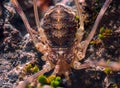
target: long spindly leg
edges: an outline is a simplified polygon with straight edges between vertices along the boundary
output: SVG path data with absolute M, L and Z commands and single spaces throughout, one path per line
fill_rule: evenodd
M 109 6 L 112 1 L 113 0 L 106 0 L 98 15 L 96 20 L 95 21 L 95 22 L 92 29 L 90 33 L 85 41 L 84 47 L 82 48 L 84 48 L 83 53 L 85 56 L 87 48 L 94 35 L 99 24 L 105 12 Z
M 48 72 L 53 69 L 53 68 L 49 62 L 45 62 L 47 63 L 44 65 L 42 70 L 29 77 L 20 83 L 16 88 L 27 88 L 28 84 L 32 83 L 33 81 L 37 80 L 37 77 L 44 74 L 44 73 Z
M 55 75 L 55 77 L 58 72 L 60 68 L 60 66 L 58 65 L 56 65 L 52 74 L 53 75 Z
M 34 44 L 36 44 L 36 40 L 32 33 L 31 29 L 32 31 L 32 28 L 30 26 L 28 21 L 21 7 L 17 1 L 18 0 L 11 0 L 12 3 L 19 14 L 23 21 L 28 33 L 30 34 L 32 41 L 33 39 Z
M 100 11 L 95 22 L 93 27 L 91 31 L 86 40 L 81 42 L 82 43 L 78 43 L 75 47 L 78 49 L 76 50 L 75 48 L 77 58 L 78 60 L 79 61 L 85 57 L 86 51 L 90 42 L 91 41 L 93 37 L 100 22 L 105 12 L 110 4 L 112 0 L 106 0 L 106 1 Z M 78 0 L 74 0 L 76 1 Z
M 40 22 L 38 13 L 37 4 L 36 5 L 37 1 L 35 0 L 33 0 L 33 4 L 34 10 L 35 20 L 37 27 L 38 30 L 40 27 Z
M 45 41 L 47 40 L 45 35 L 43 29 L 38 26 L 40 33 L 40 37 L 42 37 L 38 40 L 33 34 L 32 30 L 33 30 L 30 26 L 28 21 L 21 7 L 17 1 L 18 0 L 11 0 L 12 3 L 16 9 L 22 19 L 27 30 L 30 35 L 31 38 L 36 48 L 41 52 L 45 51 L 45 50 L 49 48 L 45 45 L 46 42 Z M 37 14 L 37 9 L 35 10 L 35 14 Z M 39 21 L 35 20 L 37 21 L 37 25 L 39 25 Z M 36 19 L 39 19 L 37 18 L 39 17 L 35 16 Z M 34 7 L 36 8 L 38 7 L 35 7 L 36 5 Z M 34 2 L 35 4 L 35 1 Z M 39 40 L 40 40 L 40 41 L 39 42 Z
M 35 0 L 33 0 L 34 11 L 36 26 L 37 24 L 37 28 L 39 32 L 40 40 L 45 44 L 47 44 L 47 39 L 45 34 L 43 28 L 41 28 L 40 23 L 38 12 L 37 3 L 36 5 L 37 1 Z M 37 47 L 37 44 L 36 45 Z
M 90 68 L 91 67 L 90 63 L 86 63 L 82 64 L 78 61 L 74 61 L 72 67 L 77 70 L 81 69 Z
M 78 70 L 79 69 L 91 68 L 95 68 L 99 67 L 100 68 L 96 70 L 104 70 L 106 68 L 110 68 L 111 71 L 120 71 L 120 62 L 115 62 L 111 61 L 108 63 L 106 62 L 108 61 L 106 61 L 102 59 L 103 60 L 96 61 L 98 60 L 88 60 L 84 62 L 86 63 L 81 64 L 80 62 L 76 61 L 74 61 L 72 68 L 73 66 L 73 68 Z
M 74 0 L 77 10 L 77 13 L 80 19 L 80 26 L 77 31 L 76 36 L 77 41 L 80 42 L 81 41 L 84 34 L 84 22 L 85 18 L 84 18 L 82 13 L 83 13 L 82 5 L 80 5 L 78 0 Z
M 69 74 L 70 76 L 70 74 L 67 70 L 64 75 L 65 75 L 65 78 L 67 82 L 67 85 L 71 85 L 71 82 Z

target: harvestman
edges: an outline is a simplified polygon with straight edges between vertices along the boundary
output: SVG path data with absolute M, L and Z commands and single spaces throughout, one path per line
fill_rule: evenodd
M 90 63 L 86 63 L 82 64 L 79 62 L 80 60 L 84 59 L 88 46 L 93 37 L 100 22 L 105 12 L 112 1 L 113 0 L 106 0 L 98 15 L 96 20 L 90 33 L 86 39 L 87 40 L 82 41 L 82 38 L 84 34 L 84 17 L 82 13 L 83 12 L 82 7 L 79 3 L 78 0 L 74 0 L 77 10 L 77 15 L 74 11 L 69 7 L 59 4 L 56 5 L 52 8 L 48 10 L 45 14 L 41 23 L 41 26 L 40 24 L 36 2 L 36 0 L 33 0 L 34 9 L 35 19 L 38 31 L 37 35 L 39 35 L 39 38 L 36 38 L 32 31 L 34 30 L 30 27 L 30 26 L 28 21 L 17 0 L 11 0 L 12 3 L 17 11 L 21 17 L 28 32 L 34 44 L 34 45 L 37 49 L 39 51 L 43 54 L 42 59 L 46 62 L 41 71 L 29 77 L 17 86 L 17 88 L 26 88 L 27 84 L 31 83 L 34 79 L 35 80 L 38 76 L 50 71 L 50 70 L 54 69 L 52 75 L 64 75 L 67 81 L 68 80 L 69 82 L 69 76 L 71 69 L 71 68 L 78 69 L 90 68 L 91 67 L 94 65 L 99 66 L 108 66 L 105 62 L 98 62 L 94 61 Z M 80 26 L 77 24 L 79 24 L 77 20 L 75 18 L 78 14 L 80 22 Z M 112 65 L 109 65 L 109 67 L 113 68 L 112 67 Z M 117 63 L 118 65 L 120 64 L 118 63 Z

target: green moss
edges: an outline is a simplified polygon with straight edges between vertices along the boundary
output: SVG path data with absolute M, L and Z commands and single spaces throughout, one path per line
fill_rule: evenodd
M 48 82 L 51 83 L 54 79 L 55 81 L 56 76 L 52 75 L 48 77 Z
M 58 87 L 59 86 L 61 81 L 61 77 L 58 76 L 56 77 L 51 81 L 50 85 L 54 87 Z
M 111 68 L 107 67 L 108 68 L 105 68 L 104 72 L 108 75 L 112 73 L 112 72 Z
M 48 79 L 49 84 L 53 87 L 58 87 L 60 85 L 61 81 L 61 77 L 57 76 L 57 77 L 53 75 L 51 76 L 49 76 Z
M 32 64 L 28 64 L 27 67 L 28 69 L 32 68 Z
M 105 32 L 108 34 L 111 34 L 112 32 L 112 30 L 108 29 L 107 28 Z
M 106 29 L 108 28 L 101 27 L 100 30 L 100 34 L 99 32 L 98 38 L 102 40 L 103 38 L 107 38 L 111 36 L 112 34 L 112 30 L 110 29 Z
M 102 27 L 100 29 L 100 34 L 98 36 L 99 39 L 103 39 L 105 36 L 104 35 L 105 29 L 106 28 Z
M 47 78 L 46 76 L 42 75 L 38 77 L 38 81 L 42 84 L 47 84 L 48 83 Z
M 105 32 L 105 28 L 103 27 L 101 27 L 100 30 L 100 34 L 104 33 Z
M 75 16 L 75 18 L 78 22 L 79 20 L 79 16 L 77 16 L 79 15 Z
M 54 81 L 56 80 L 52 81 L 50 85 L 54 87 L 58 87 L 60 84 L 60 82 L 58 81 Z
M 110 60 L 108 59 L 106 63 L 106 64 L 110 64 Z
M 32 72 L 37 73 L 35 72 L 39 72 L 39 69 L 37 65 L 35 65 L 32 69 L 31 67 Z
M 42 75 L 38 77 L 38 80 L 43 86 L 47 84 L 48 86 L 48 83 L 51 87 L 55 88 L 60 86 L 61 81 L 61 77 L 57 76 L 57 77 L 53 75 L 52 75 L 47 78 L 46 76 Z
M 95 41 L 91 41 L 90 44 L 90 45 L 94 45 L 95 43 Z
M 29 83 L 27 87 L 28 88 L 32 88 L 32 87 Z
M 30 72 L 32 67 L 33 67 L 32 64 L 27 64 L 27 65 L 24 70 L 26 72 Z
M 104 37 L 104 35 L 100 34 L 98 36 L 99 39 L 103 39 Z
M 61 82 L 61 77 L 57 76 L 55 79 L 55 81 L 57 81 Z
M 118 88 L 118 86 L 115 82 L 112 86 L 114 88 Z

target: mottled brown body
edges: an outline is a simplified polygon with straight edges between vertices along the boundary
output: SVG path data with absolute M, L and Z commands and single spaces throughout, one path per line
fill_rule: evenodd
M 78 27 L 78 22 L 75 17 L 75 14 L 70 8 L 66 7 L 65 6 L 60 4 L 61 5 L 57 5 L 51 9 L 48 10 L 45 15 L 43 19 L 41 27 L 43 28 L 47 37 L 49 46 L 51 47 L 51 52 L 49 52 L 47 57 L 49 61 L 50 61 L 54 64 L 61 65 L 63 68 L 66 64 L 67 65 L 71 64 L 71 62 L 74 58 L 73 59 L 74 55 L 75 54 L 73 54 L 71 49 L 75 42 L 76 34 Z M 65 64 L 61 64 L 62 63 L 63 63 Z M 60 73 L 59 71 L 58 73 Z
M 76 19 L 75 20 L 75 15 L 70 9 L 70 8 L 65 7 L 62 5 L 56 5 L 55 7 L 49 10 L 48 11 L 45 15 L 43 19 L 42 27 L 45 31 L 47 37 L 50 43 L 50 46 L 54 48 L 56 47 L 57 48 L 68 48 L 72 46 L 74 42 L 75 37 L 76 37 L 75 35 L 77 31 L 78 27 L 78 23 Z

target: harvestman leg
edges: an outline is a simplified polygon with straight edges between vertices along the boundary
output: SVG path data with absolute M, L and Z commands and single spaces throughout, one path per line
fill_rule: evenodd
M 30 76 L 19 84 L 16 88 L 27 88 L 28 84 L 32 83 L 33 81 L 37 80 L 37 77 L 44 74 L 45 73 L 51 70 L 52 68 L 51 69 L 51 64 L 48 62 L 47 61 L 45 65 L 44 65 L 42 70 L 34 74 L 35 75 Z
M 77 38 L 78 43 L 82 41 L 81 40 L 84 34 L 84 20 L 85 20 L 82 13 L 83 11 L 82 6 L 80 5 L 78 0 L 74 0 L 77 10 L 77 15 L 79 16 L 80 20 L 80 27 L 78 28 L 76 36 Z
M 48 48 L 47 45 L 48 44 L 46 36 L 43 29 L 41 28 L 40 23 L 38 12 L 37 6 L 36 2 L 38 1 L 34 0 L 33 1 L 34 10 L 35 20 L 39 34 L 41 42 L 35 44 L 36 47 L 39 51 L 44 53 L 46 51 L 43 51 L 44 49 L 41 50 L 41 48 L 45 47 L 46 48 L 46 46 L 48 49 L 49 47 Z M 42 45 L 41 43 L 42 41 Z M 40 48 L 40 46 L 41 46 L 41 47 Z M 45 50 L 46 50 L 46 49 L 45 49 Z
M 77 55 L 76 59 L 79 61 L 84 58 L 83 52 L 81 51 L 83 51 L 83 47 L 85 42 L 82 42 L 81 44 L 82 37 L 83 39 L 84 31 L 84 21 L 85 19 L 82 13 L 83 13 L 82 5 L 80 5 L 78 0 L 74 0 L 76 6 L 77 12 L 78 17 L 79 15 L 80 21 L 80 26 L 77 31 L 76 35 L 76 39 L 75 44 L 73 47 L 73 51 L 76 52 L 76 57 Z M 78 50 L 76 49 L 74 48 L 78 48 Z
M 40 52 L 44 52 L 42 51 L 48 49 L 45 47 L 43 46 L 45 46 L 43 43 L 42 39 L 39 44 L 37 39 L 36 41 L 36 39 L 34 35 L 33 35 L 31 30 L 33 29 L 31 28 L 27 19 L 19 4 L 17 1 L 18 0 L 11 0 L 12 3 L 16 9 L 22 19 L 27 30 L 30 35 L 31 39 L 32 39 L 35 46 L 39 46 L 37 47 Z M 43 69 L 39 72 L 38 72 L 35 74 L 29 77 L 17 86 L 16 88 L 26 88 L 26 86 L 38 77 L 38 76 L 43 74 L 51 70 L 53 67 L 50 66 L 52 65 L 48 62 L 46 62 L 46 63 L 43 67 Z M 37 21 L 37 25 L 39 29 L 39 23 L 38 22 L 40 21 Z M 36 7 L 35 0 L 34 3 L 34 7 L 35 9 L 36 8 L 35 5 Z M 34 9 L 35 10 L 35 15 L 36 14 L 37 14 L 39 13 L 36 13 L 37 9 L 36 10 Z M 37 18 L 37 16 L 34 17 Z M 43 35 L 42 37 L 44 38 Z M 46 49 L 42 49 L 44 48 L 45 48 Z
M 101 9 L 94 24 L 93 27 L 89 35 L 88 35 L 87 39 L 85 41 L 83 41 L 84 45 L 81 45 L 82 46 L 82 52 L 81 51 L 80 52 L 78 51 L 81 54 L 79 56 L 80 56 L 80 59 L 78 60 L 78 61 L 75 61 L 73 62 L 73 66 L 75 69 L 82 69 L 82 68 L 87 68 L 90 67 L 89 63 L 88 65 L 85 63 L 85 64 L 82 64 L 82 65 L 79 63 L 79 60 L 83 59 L 85 56 L 88 46 L 91 40 L 91 41 L 96 31 L 97 28 L 104 14 L 107 9 L 112 1 L 112 0 L 106 0 L 103 6 Z M 78 3 L 78 0 L 75 0 L 76 3 L 76 5 L 79 5 L 77 4 Z M 78 9 L 79 10 L 79 6 L 77 6 Z M 81 11 L 78 11 L 79 13 L 82 14 L 80 13 Z M 81 20 L 80 21 L 81 21 Z M 80 45 L 80 44 L 79 44 Z
M 95 67 L 96 68 L 98 65 L 100 68 L 102 68 L 102 69 L 100 69 L 101 70 L 105 68 L 107 68 L 107 67 L 111 69 L 111 71 L 116 71 L 117 72 L 117 71 L 120 71 L 120 62 L 114 62 L 114 61 L 110 61 L 110 63 L 107 63 L 108 62 L 102 59 L 98 61 L 97 60 L 94 60 L 94 61 L 93 60 L 90 60 L 83 64 L 80 64 L 79 62 L 76 63 L 76 65 L 74 65 L 75 67 L 74 68 L 79 70 L 79 69 L 92 68 Z M 99 70 L 99 69 L 98 70 Z
M 95 22 L 92 29 L 90 33 L 85 41 L 85 45 L 83 53 L 85 56 L 87 48 L 95 33 L 102 18 L 105 12 L 109 6 L 112 1 L 113 0 L 106 0 L 98 15 L 96 20 L 95 21 Z
M 16 9 L 23 21 L 28 33 L 30 34 L 31 40 L 32 38 L 34 45 L 36 43 L 35 38 L 32 33 L 31 31 L 32 29 L 30 26 L 28 21 L 22 9 L 17 1 L 18 0 L 11 0 L 12 3 Z
M 34 13 L 35 17 L 35 21 L 38 29 L 40 28 L 40 22 L 38 14 L 37 4 L 35 3 L 38 1 L 34 0 L 33 1 Z
M 36 23 L 38 27 L 40 34 L 41 37 L 39 42 L 38 39 L 36 39 L 32 32 L 33 29 L 31 28 L 27 19 L 22 9 L 17 1 L 18 0 L 11 0 L 12 3 L 16 9 L 23 21 L 28 33 L 29 33 L 32 40 L 36 48 L 41 52 L 45 51 L 48 47 L 46 47 L 45 43 L 46 45 L 46 40 L 47 40 L 45 35 L 43 29 L 39 27 L 39 20 L 37 20 L 38 18 L 36 15 L 37 13 L 38 15 L 37 10 L 38 9 L 34 9 L 35 14 Z M 35 8 L 36 4 L 35 5 L 35 0 L 34 2 L 34 8 Z M 37 8 L 37 7 L 36 6 L 36 8 Z

